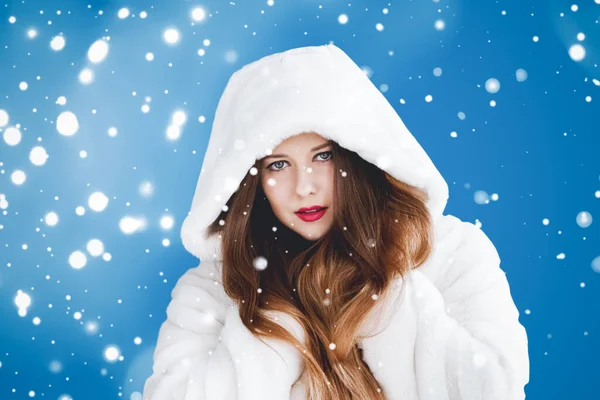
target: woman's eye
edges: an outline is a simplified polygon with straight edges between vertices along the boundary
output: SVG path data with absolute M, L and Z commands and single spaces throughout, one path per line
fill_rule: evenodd
M 327 152 L 322 152 L 317 154 L 317 156 L 326 154 L 330 156 L 325 160 L 321 160 L 323 161 L 327 161 L 331 159 L 332 155 L 332 151 L 325 151 Z
M 275 172 L 279 172 L 284 169 L 283 168 L 286 161 L 281 160 L 272 163 L 266 168 L 269 170 Z M 321 162 L 326 162 L 331 160 L 332 156 L 332 151 L 325 151 L 327 152 L 322 152 L 315 155 L 315 157 L 318 157 L 323 155 L 327 155 L 326 159 L 317 160 Z
M 275 169 L 274 169 L 271 167 L 281 163 L 285 163 L 285 161 L 277 161 L 269 165 L 268 169 L 273 171 L 278 172 L 281 168 L 282 170 L 283 166 L 281 166 Z

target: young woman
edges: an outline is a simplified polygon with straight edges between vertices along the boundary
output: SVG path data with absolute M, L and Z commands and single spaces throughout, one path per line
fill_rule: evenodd
M 298 48 L 270 55 L 245 66 L 231 77 L 218 104 L 212 132 L 189 215 L 182 225 L 183 246 L 201 260 L 200 265 L 187 271 L 176 283 L 155 350 L 153 372 L 144 385 L 144 400 L 315 399 L 331 400 L 360 399 L 525 399 L 524 387 L 529 381 L 528 342 L 495 246 L 480 228 L 443 213 L 448 197 L 448 185 L 389 103 L 358 66 L 338 46 L 326 45 Z

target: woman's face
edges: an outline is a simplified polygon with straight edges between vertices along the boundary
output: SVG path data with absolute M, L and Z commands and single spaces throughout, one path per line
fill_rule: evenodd
M 261 184 L 275 216 L 286 226 L 308 240 L 316 240 L 328 232 L 333 223 L 333 185 L 334 171 L 332 155 L 332 147 L 328 140 L 313 132 L 308 132 L 289 137 L 272 150 L 272 154 L 264 157 L 259 165 L 261 169 Z M 313 214 L 297 214 L 299 209 L 313 206 L 325 207 L 325 213 L 317 212 Z M 319 219 L 309 221 L 321 215 Z

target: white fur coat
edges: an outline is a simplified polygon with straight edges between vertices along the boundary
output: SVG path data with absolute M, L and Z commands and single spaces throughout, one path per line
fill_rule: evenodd
M 242 323 L 235 305 L 224 292 L 221 283 L 219 238 L 205 238 L 205 229 L 216 217 L 255 161 L 293 134 L 312 131 L 334 140 L 395 177 L 426 192 L 435 232 L 433 252 L 425 264 L 410 273 L 404 281 L 397 279 L 393 290 L 378 299 L 374 310 L 362 325 L 361 332 L 381 332 L 359 343 L 365 360 L 389 400 L 419 399 L 424 400 L 519 400 L 525 398 L 524 388 L 529 380 L 528 341 L 495 247 L 483 231 L 472 224 L 443 213 L 448 197 L 448 186 L 426 153 L 385 98 L 364 73 L 341 49 L 333 45 L 303 47 L 270 55 L 243 67 L 231 77 L 218 104 L 211 135 L 189 214 L 183 224 L 181 233 L 184 247 L 201 260 L 200 265 L 187 271 L 177 282 L 167 309 L 167 318 L 160 328 L 154 356 L 153 373 L 144 384 L 143 400 L 294 400 L 306 398 L 301 379 L 302 359 L 296 348 L 272 339 L 267 346 L 253 336 Z M 303 341 L 302 330 L 290 316 L 273 313 L 273 318 Z M 397 308 L 393 307 L 402 287 L 405 295 Z
M 389 399 L 513 400 L 525 398 L 524 387 L 529 379 L 529 363 L 526 332 L 518 320 L 519 314 L 512 300 L 505 273 L 499 268 L 500 260 L 493 244 L 479 228 L 451 216 L 443 216 L 436 229 L 437 238 L 432 254 L 427 262 L 408 276 L 406 294 L 396 311 L 390 305 L 395 297 L 380 298 L 383 315 L 379 325 L 368 319 L 364 323 L 366 332 L 376 332 L 384 328 L 380 334 L 362 341 L 363 357 Z M 144 400 L 267 400 L 306 400 L 301 381 L 293 386 L 301 371 L 301 357 L 294 347 L 274 340 L 268 343 L 283 355 L 288 365 L 282 362 L 275 352 L 253 337 L 239 319 L 238 311 L 222 289 L 218 264 L 211 263 L 187 270 L 173 290 L 172 300 L 167 309 L 168 318 L 161 327 L 155 353 L 154 374 L 147 380 L 143 394 Z M 292 319 L 279 314 L 279 321 L 302 339 L 300 331 Z

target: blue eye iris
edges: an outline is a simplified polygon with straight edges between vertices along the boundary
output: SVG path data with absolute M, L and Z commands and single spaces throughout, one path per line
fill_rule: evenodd
M 270 164 L 267 168 L 269 170 L 275 172 L 279 172 L 283 170 L 283 165 L 282 167 L 273 169 L 272 167 L 280 163 L 287 163 L 287 161 L 280 160 Z M 331 160 L 333 155 L 331 151 L 326 151 L 324 152 L 318 153 L 314 156 L 317 157 L 324 155 L 328 155 L 327 159 L 317 160 L 320 162 L 327 162 Z

